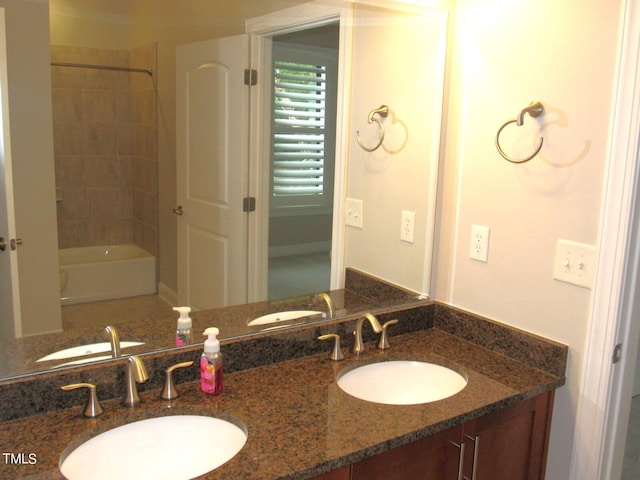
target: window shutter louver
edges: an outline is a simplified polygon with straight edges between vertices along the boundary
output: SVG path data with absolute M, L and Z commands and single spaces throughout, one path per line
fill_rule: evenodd
M 273 164 L 272 179 L 274 196 L 311 195 L 322 195 L 324 191 L 326 91 L 326 67 L 282 61 L 274 61 L 273 140 Z

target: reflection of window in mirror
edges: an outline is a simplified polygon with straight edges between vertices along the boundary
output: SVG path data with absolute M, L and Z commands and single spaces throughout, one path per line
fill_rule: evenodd
M 272 123 L 270 175 L 269 265 L 269 298 L 278 298 L 307 293 L 328 290 L 330 282 L 330 254 L 332 230 L 335 141 L 335 120 L 337 85 L 337 57 L 338 29 L 330 27 L 322 27 L 302 32 L 273 38 L 272 67 L 273 94 L 271 100 Z

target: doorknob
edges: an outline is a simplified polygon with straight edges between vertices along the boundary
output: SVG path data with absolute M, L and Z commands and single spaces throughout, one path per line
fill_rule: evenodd
M 177 215 L 183 215 L 184 212 L 182 207 L 183 206 L 179 205 L 177 207 L 172 209 L 172 212 Z
M 9 244 L 11 250 L 16 250 L 16 249 L 18 245 L 22 245 L 23 242 L 21 238 L 18 238 L 14 239 L 10 239 Z M 7 247 L 7 243 L 4 237 L 0 237 L 0 251 L 5 251 Z

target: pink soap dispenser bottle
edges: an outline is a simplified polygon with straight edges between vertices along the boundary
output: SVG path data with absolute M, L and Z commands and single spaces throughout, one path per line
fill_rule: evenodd
M 214 395 L 220 394 L 223 389 L 223 362 L 219 341 L 216 336 L 219 334 L 219 329 L 215 327 L 211 327 L 204 330 L 204 335 L 208 337 L 204 344 L 204 351 L 201 357 L 200 363 L 201 373 L 201 389 L 204 393 Z

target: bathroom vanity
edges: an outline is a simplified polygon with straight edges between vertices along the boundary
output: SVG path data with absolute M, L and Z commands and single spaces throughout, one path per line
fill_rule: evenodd
M 121 406 L 119 398 L 103 401 L 104 414 L 92 420 L 81 417 L 86 397 L 80 392 L 72 398 L 76 406 L 40 415 L 33 415 L 0 423 L 0 443 L 5 451 L 37 459 L 33 464 L 5 462 L 0 468 L 0 478 L 62 478 L 57 467 L 66 449 L 102 431 L 149 416 L 205 411 L 209 416 L 236 418 L 247 431 L 247 440 L 240 452 L 225 464 L 201 477 L 208 479 L 288 479 L 463 478 L 476 478 L 543 479 L 554 390 L 564 384 L 567 350 L 565 346 L 438 303 L 427 302 L 423 305 L 375 312 L 381 323 L 397 318 L 400 322 L 389 330 L 390 350 L 377 350 L 373 332 L 365 326 L 365 352 L 356 358 L 349 350 L 355 318 L 275 332 L 257 340 L 222 344 L 229 368 L 222 395 L 209 397 L 200 392 L 195 371 L 187 381 L 176 382 L 180 397 L 170 401 L 160 399 L 160 387 L 141 392 L 142 406 L 130 409 Z M 391 360 L 409 360 L 434 363 L 456 371 L 467 379 L 466 388 L 449 398 L 419 405 L 387 405 L 364 401 L 343 392 L 335 381 L 341 370 L 358 365 Z M 183 361 L 196 353 L 177 350 L 157 357 L 143 356 L 152 377 L 163 378 L 164 360 Z M 342 336 L 345 360 L 336 362 L 329 360 L 330 345 L 317 340 L 317 335 L 336 332 Z M 15 402 L 33 384 L 25 381 L 2 390 L 3 402 Z M 264 356 L 269 350 L 274 355 L 265 365 L 239 369 L 240 357 Z M 110 367 L 113 383 L 121 380 L 124 361 Z M 85 367 L 77 380 L 88 380 L 99 371 Z M 46 378 L 46 382 L 68 381 L 72 378 Z M 211 438 L 211 449 L 216 448 L 216 438 Z
M 314 478 L 318 480 L 339 480 L 440 479 L 474 478 L 478 480 L 511 479 L 543 479 L 553 401 L 553 392 L 547 392 L 463 424 L 384 452 L 329 473 Z

